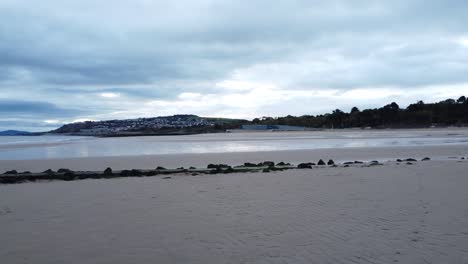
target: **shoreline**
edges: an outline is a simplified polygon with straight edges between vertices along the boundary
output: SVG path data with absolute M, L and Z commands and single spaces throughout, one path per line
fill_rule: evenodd
M 365 161 L 378 160 L 382 161 L 411 158 L 415 158 L 419 160 L 425 157 L 430 157 L 433 159 L 442 159 L 454 156 L 460 157 L 464 157 L 468 156 L 468 145 L 446 145 L 444 146 L 378 147 L 352 148 L 318 149 L 312 150 L 293 150 L 246 152 L 213 153 L 193 154 L 172 154 L 150 155 L 95 157 L 51 159 L 7 160 L 0 160 L 0 172 L 9 170 L 28 171 L 44 171 L 48 169 L 57 170 L 61 168 L 66 168 L 77 171 L 82 170 L 101 171 L 108 167 L 116 170 L 120 170 L 136 168 L 143 169 L 153 169 L 159 166 L 172 168 L 183 167 L 202 167 L 211 163 L 218 164 L 242 164 L 245 162 L 259 163 L 267 160 L 277 162 L 283 161 L 296 164 L 306 162 L 332 159 L 339 163 L 351 160 L 360 160 Z

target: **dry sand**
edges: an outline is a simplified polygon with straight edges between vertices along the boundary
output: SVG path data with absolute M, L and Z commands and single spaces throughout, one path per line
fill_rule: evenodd
M 209 153 L 199 154 L 148 155 L 136 156 L 97 157 L 81 158 L 50 159 L 42 160 L 0 160 L 0 173 L 9 170 L 40 172 L 50 168 L 55 170 L 61 168 L 68 168 L 74 170 L 103 170 L 107 167 L 117 170 L 126 169 L 153 169 L 159 166 L 174 168 L 182 166 L 187 167 L 193 166 L 200 167 L 204 167 L 210 163 L 223 163 L 231 165 L 239 165 L 245 162 L 260 162 L 268 160 L 277 162 L 282 161 L 296 163 L 332 159 L 339 162 L 359 160 L 377 160 L 381 161 L 394 160 L 397 158 L 417 158 L 430 157 L 433 159 L 446 159 L 450 157 L 468 156 L 468 145 L 448 145 L 443 146 L 379 147 L 328 149 L 302 150 L 254 152 Z
M 391 164 L 366 168 L 326 168 L 268 173 L 186 176 L 174 176 L 170 180 L 157 177 L 34 183 L 0 186 L 0 263 L 82 263 L 280 263 L 468 263 L 468 161 L 455 160 L 422 162 L 412 165 Z

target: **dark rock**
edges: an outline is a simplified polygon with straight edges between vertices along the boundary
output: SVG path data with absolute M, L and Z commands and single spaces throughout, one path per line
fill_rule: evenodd
M 409 162 L 415 162 L 418 160 L 411 158 L 407 158 L 409 159 L 405 159 L 404 161 Z
M 258 165 L 253 163 L 247 162 L 243 164 L 245 165 L 243 166 L 248 167 L 257 167 Z
M 113 175 L 112 169 L 109 167 L 105 169 L 103 173 L 106 177 L 107 176 Z
M 191 170 L 195 170 L 196 168 L 192 166 L 188 168 Z
M 300 169 L 312 169 L 312 167 L 311 163 L 301 163 L 296 166 Z
M 74 172 L 70 171 L 67 171 L 67 173 L 66 171 L 62 177 L 63 180 L 67 181 L 71 181 L 75 179 L 75 175 Z
M 281 161 L 281 162 L 278 163 L 277 166 L 290 166 L 291 164 L 290 163 L 286 163 Z
M 61 168 L 57 170 L 57 173 L 61 173 L 72 172 L 70 169 L 62 168 Z
M 141 176 L 143 175 L 142 171 L 136 169 L 132 169 L 130 173 L 132 174 L 129 176 Z
M 317 164 L 320 165 L 326 165 L 324 161 L 321 159 L 320 159 Z
M 355 164 L 363 164 L 363 162 L 361 161 L 354 161 Z
M 413 165 L 413 163 L 412 162 L 408 162 L 405 164 L 409 165 Z
M 334 165 L 335 164 L 333 160 L 330 159 L 327 163 L 327 165 Z
M 146 172 L 146 176 L 154 176 L 159 174 L 156 170 L 153 170 Z
M 431 159 L 428 157 L 426 157 L 421 160 L 422 161 L 429 161 Z
M 403 160 L 402 159 L 398 159 L 395 161 L 399 162 L 403 162 Z
M 167 176 L 165 177 L 161 178 L 163 179 L 171 179 L 173 177 Z
M 272 161 L 265 161 L 261 164 L 264 166 L 271 167 L 275 166 L 275 163 Z
M 379 161 L 375 160 L 374 160 L 369 163 L 379 163 Z
M 219 169 L 228 168 L 231 166 L 224 164 L 210 164 L 206 167 L 209 169 Z
M 184 170 L 184 167 L 180 167 L 178 168 L 176 169 L 178 170 Z
M 223 173 L 231 173 L 235 172 L 233 168 L 231 167 L 226 168 L 224 171 L 223 169 Z
M 158 170 L 166 170 L 166 168 L 159 166 L 155 169 Z
M 15 170 L 9 170 L 11 171 L 7 171 L 3 174 L 17 174 L 19 173 Z
M 131 171 L 129 170 L 122 170 L 120 173 L 121 176 L 131 176 Z
M 267 173 L 271 171 L 269 170 L 271 169 L 265 168 L 261 171 L 264 173 Z
M 20 174 L 31 174 L 31 172 L 29 171 L 25 171 Z
M 42 173 L 49 174 L 53 174 L 56 172 L 52 171 L 54 170 L 48 169 Z

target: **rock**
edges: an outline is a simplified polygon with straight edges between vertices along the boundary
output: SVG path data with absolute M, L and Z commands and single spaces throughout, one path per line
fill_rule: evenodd
M 192 166 L 188 168 L 191 170 L 195 170 L 196 168 Z
M 122 170 L 120 173 L 121 176 L 131 176 L 131 171 L 129 170 Z
M 67 173 L 66 171 L 62 177 L 63 180 L 67 181 L 71 181 L 75 179 L 75 175 L 74 172 L 70 171 L 67 171 Z
M 166 170 L 166 168 L 159 166 L 155 169 L 158 170 Z
M 72 172 L 70 169 L 62 168 L 61 168 L 57 170 L 57 173 L 61 173 Z
M 228 168 L 231 166 L 224 164 L 209 164 L 207 167 L 207 168 L 212 169 L 219 169 L 217 170 L 224 168 Z
M 321 159 L 320 159 L 317 164 L 323 166 L 321 165 L 326 165 L 324 161 Z
M 363 162 L 361 161 L 354 161 L 355 164 L 363 164 Z
M 399 162 L 403 162 L 403 160 L 402 159 L 398 159 L 395 161 Z
M 413 165 L 413 163 L 412 162 L 408 162 L 405 164 L 409 165 Z
M 29 171 L 25 171 L 20 174 L 31 174 L 31 172 Z
M 171 179 L 173 177 L 167 176 L 166 177 L 162 177 L 162 179 Z
M 311 163 L 301 163 L 296 166 L 300 169 L 312 169 L 312 167 Z
M 48 169 L 42 173 L 49 174 L 53 174 L 56 172 L 52 171 L 54 170 Z
M 131 172 L 131 176 L 142 176 L 143 174 L 140 170 L 134 169 L 132 169 Z
M 106 177 L 107 176 L 113 175 L 112 169 L 109 167 L 105 169 L 103 173 Z
M 464 158 L 466 157 L 461 157 L 462 160 L 466 159 Z
M 407 158 L 409 159 L 405 159 L 404 161 L 409 162 L 415 162 L 418 160 L 411 158 Z
M 243 166 L 248 167 L 257 167 L 258 165 L 253 163 L 247 162 L 243 164 L 245 165 Z
M 327 165 L 332 166 L 330 165 L 335 165 L 334 161 L 331 159 L 327 162 Z
M 275 163 L 272 161 L 265 161 L 261 164 L 264 166 L 271 167 L 275 166 Z
M 345 162 L 344 165 L 350 165 L 354 164 L 356 162 Z M 350 166 L 348 166 L 348 167 L 349 167 Z
M 9 170 L 11 171 L 7 171 L 3 174 L 17 174 L 19 173 L 15 170 Z
M 226 173 L 231 173 L 235 172 L 233 168 L 231 167 L 229 167 L 221 172 Z
M 422 161 L 429 161 L 431 159 L 428 157 L 426 157 L 421 160 Z
M 289 166 L 292 164 L 288 163 L 285 163 L 281 161 L 281 162 L 278 163 L 277 166 Z
M 261 171 L 264 173 L 267 173 L 271 171 L 269 170 L 271 169 L 265 168 Z
M 375 160 L 374 160 L 369 163 L 379 163 L 379 161 Z

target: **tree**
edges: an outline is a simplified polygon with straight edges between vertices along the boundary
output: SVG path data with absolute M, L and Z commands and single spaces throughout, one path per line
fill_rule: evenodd
M 360 111 L 356 106 L 352 108 L 350 113 L 352 114 L 357 113 L 361 112 Z

